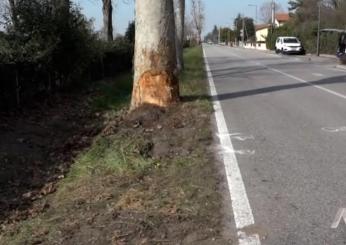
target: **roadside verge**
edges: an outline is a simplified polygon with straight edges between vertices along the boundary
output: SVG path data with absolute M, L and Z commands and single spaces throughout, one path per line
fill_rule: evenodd
M 52 183 L 52 191 L 35 199 L 28 208 L 27 216 L 3 221 L 0 233 L 0 244 L 95 244 L 99 245 L 110 244 L 215 244 L 224 245 L 233 243 L 223 238 L 222 198 L 218 188 L 221 178 L 214 163 L 214 154 L 211 148 L 213 142 L 210 121 L 212 109 L 207 90 L 202 51 L 200 47 L 186 49 L 185 56 L 186 69 L 181 78 L 181 86 L 182 102 L 165 110 L 153 107 L 144 107 L 127 115 L 127 105 L 130 93 L 131 76 L 119 84 L 116 78 L 110 81 L 102 81 L 97 87 L 96 97 L 88 98 L 88 107 L 83 109 L 93 110 L 103 128 L 91 140 L 91 145 L 82 149 L 76 153 L 64 175 L 60 176 L 57 182 Z M 116 99 L 120 90 L 122 95 L 121 100 Z

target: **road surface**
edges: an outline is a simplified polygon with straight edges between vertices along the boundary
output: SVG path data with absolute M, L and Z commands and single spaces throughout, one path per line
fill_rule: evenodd
M 236 162 L 230 162 L 238 166 L 241 176 L 229 177 L 235 225 L 238 229 L 239 241 L 244 244 L 297 245 L 331 245 L 346 244 L 346 226 L 342 219 L 338 228 L 331 228 L 339 208 L 346 208 L 346 70 L 337 69 L 333 61 L 326 59 L 318 59 L 311 61 L 308 57 L 284 56 L 258 51 L 212 45 L 205 45 L 204 50 L 216 91 L 215 101 L 219 101 L 221 106 L 231 144 L 221 146 L 224 152 L 232 152 L 236 157 Z M 242 239 L 242 234 L 249 237 L 253 235 L 260 239 L 257 241 Z M 241 181 L 245 189 L 237 188 Z

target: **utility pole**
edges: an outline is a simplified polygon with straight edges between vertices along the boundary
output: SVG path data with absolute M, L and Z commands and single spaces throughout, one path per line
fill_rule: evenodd
M 239 41 L 237 33 L 238 33 L 238 19 L 235 19 L 234 21 L 235 27 L 236 28 L 234 28 L 236 32 L 234 33 L 236 33 L 235 38 L 235 45 L 238 46 L 239 46 Z
M 242 44 L 244 47 L 245 35 L 245 19 L 243 14 L 242 21 Z
M 275 25 L 275 2 L 276 1 L 272 0 L 271 8 L 272 16 L 272 22 L 271 20 L 272 24 L 272 29 L 274 29 Z
M 218 32 L 218 44 L 220 44 L 221 40 L 221 28 L 219 25 Z
M 320 54 L 320 34 L 321 18 L 321 4 L 322 4 L 320 0 L 318 3 L 318 26 L 317 41 L 316 55 L 319 56 Z
M 270 42 L 273 43 L 273 36 L 275 25 L 275 2 L 276 1 L 272 0 L 271 9 L 272 14 L 271 27 L 271 34 L 273 35 L 270 35 Z
M 227 45 L 230 46 L 231 40 L 231 33 L 229 32 L 231 32 L 229 28 L 227 35 L 228 33 L 227 38 Z

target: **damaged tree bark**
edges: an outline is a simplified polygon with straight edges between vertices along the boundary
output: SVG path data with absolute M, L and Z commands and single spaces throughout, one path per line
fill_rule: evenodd
M 132 110 L 142 105 L 147 104 L 154 105 L 162 107 L 166 107 L 178 101 L 179 99 L 179 85 L 176 70 L 177 60 L 176 62 L 175 28 L 173 0 L 141 0 L 136 2 L 136 27 L 134 69 L 134 82 L 131 105 Z

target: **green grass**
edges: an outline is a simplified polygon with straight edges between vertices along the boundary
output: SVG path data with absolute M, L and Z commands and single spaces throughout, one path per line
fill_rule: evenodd
M 200 81 L 206 79 L 204 68 L 204 63 L 202 49 L 201 47 L 190 48 L 185 50 L 184 52 L 185 68 L 180 78 L 181 96 L 191 96 L 196 95 L 198 96 L 205 95 L 206 91 L 206 86 L 201 86 Z
M 180 77 L 180 93 L 183 99 L 186 98 L 193 100 L 200 106 L 202 110 L 206 112 L 210 112 L 213 110 L 208 93 L 208 87 L 206 83 L 206 78 L 205 68 L 203 56 L 203 52 L 201 47 L 190 48 L 185 50 L 184 55 L 185 65 L 185 69 Z M 204 83 L 200 81 L 204 81 Z
M 82 177 L 89 177 L 102 175 L 107 172 L 115 172 L 119 174 L 140 172 L 145 170 L 153 164 L 153 161 L 138 153 L 147 143 L 144 137 L 139 136 L 135 138 L 131 138 L 124 135 L 115 135 L 110 137 L 98 137 L 95 141 L 90 149 L 80 155 L 75 161 L 75 163 L 72 167 L 66 180 L 64 181 L 70 182 Z
M 93 110 L 97 111 L 101 111 L 118 110 L 128 104 L 130 100 L 130 96 L 132 91 L 132 73 L 130 72 L 121 74 L 114 79 L 109 79 L 101 82 L 94 85 L 94 87 L 101 95 L 92 100 L 92 106 Z

